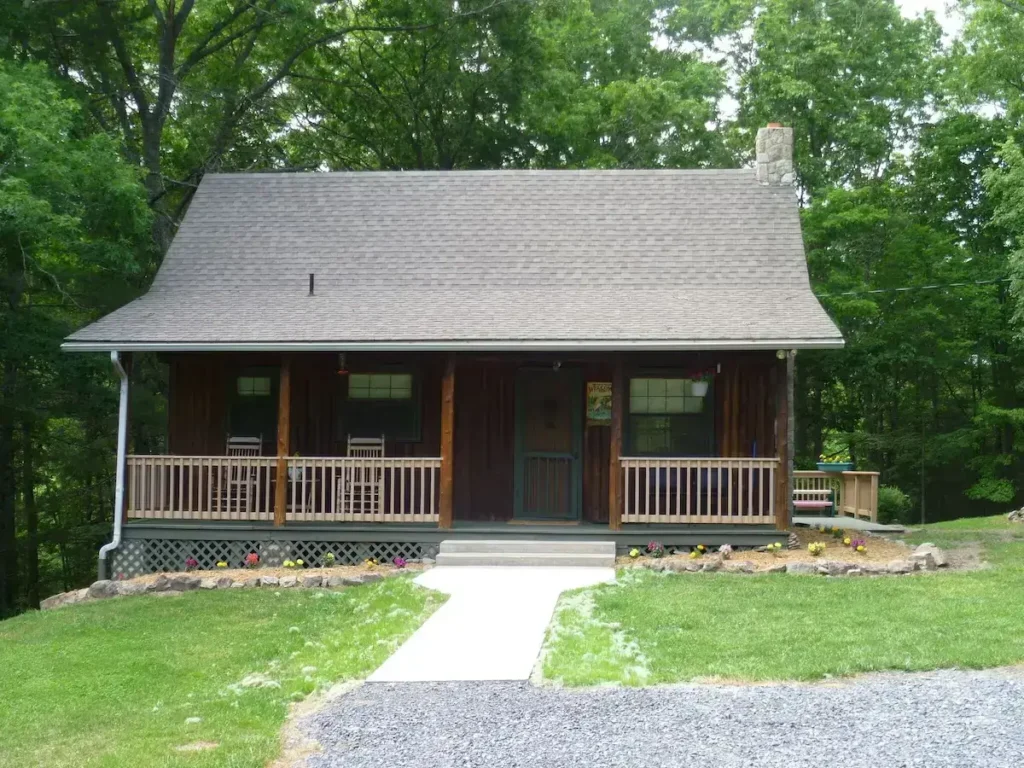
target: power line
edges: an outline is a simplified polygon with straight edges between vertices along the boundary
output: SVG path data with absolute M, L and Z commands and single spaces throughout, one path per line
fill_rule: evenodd
M 849 291 L 826 294 L 814 294 L 819 298 L 873 294 L 908 292 L 923 290 L 932 290 L 948 288 L 995 284 L 1006 282 L 1010 282 L 1011 278 L 1004 277 L 996 279 L 927 285 Z

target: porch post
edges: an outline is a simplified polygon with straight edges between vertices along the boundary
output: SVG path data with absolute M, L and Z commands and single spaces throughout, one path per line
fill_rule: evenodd
M 775 426 L 776 434 L 776 453 L 779 460 L 776 481 L 775 516 L 776 528 L 781 531 L 790 528 L 792 500 L 792 412 L 794 357 L 792 351 L 786 351 L 784 358 L 778 361 L 776 369 L 776 383 L 775 392 L 776 414 Z
M 285 353 L 281 359 L 279 378 L 279 395 L 277 429 L 277 454 L 276 477 L 274 511 L 274 526 L 281 526 L 285 524 L 286 513 L 288 477 L 287 468 L 287 458 L 290 454 L 290 415 L 291 405 L 290 390 L 291 356 Z
M 454 405 L 455 383 L 455 353 L 449 353 L 446 357 L 441 389 L 441 420 L 440 453 L 441 459 L 439 497 L 439 512 L 438 527 L 444 529 L 452 528 L 454 516 L 454 500 L 453 496 L 454 474 Z
M 620 530 L 622 523 L 622 471 L 620 461 L 622 450 L 622 441 L 625 395 L 625 378 L 621 356 L 616 356 L 613 369 L 609 462 L 609 496 L 608 500 L 609 526 L 610 530 Z
M 125 488 L 128 486 L 127 454 L 132 451 L 131 430 L 131 404 L 130 395 L 132 388 L 132 377 L 134 358 L 131 352 L 121 353 L 121 364 L 128 380 L 128 388 L 129 396 L 125 405 L 126 413 L 125 419 L 126 441 L 124 463 L 120 468 Z M 129 493 L 123 491 L 121 501 L 120 516 L 123 524 L 127 522 L 128 514 Z

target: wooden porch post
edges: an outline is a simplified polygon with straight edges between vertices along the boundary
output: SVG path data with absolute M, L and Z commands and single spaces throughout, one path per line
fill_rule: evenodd
M 441 388 L 441 424 L 440 447 L 441 460 L 439 498 L 439 528 L 448 529 L 452 527 L 454 516 L 454 405 L 455 383 L 455 353 L 449 353 L 446 359 Z
M 794 358 L 791 352 L 787 351 L 784 359 L 778 361 L 777 366 L 775 394 L 776 414 L 775 426 L 776 434 L 776 453 L 779 460 L 776 481 L 775 516 L 776 528 L 781 531 L 788 529 L 791 523 L 792 489 L 791 413 L 792 407 Z
M 612 395 L 609 464 L 609 499 L 609 529 L 620 530 L 622 525 L 622 474 L 621 463 L 623 426 L 625 395 L 625 379 L 621 356 L 617 356 L 614 363 L 612 382 Z
M 276 477 L 274 509 L 274 526 L 281 526 L 285 524 L 286 512 L 288 479 L 287 464 L 287 458 L 290 454 L 290 420 L 291 400 L 290 396 L 291 356 L 285 353 L 281 359 L 279 382 L 279 394 L 277 432 L 277 454 Z

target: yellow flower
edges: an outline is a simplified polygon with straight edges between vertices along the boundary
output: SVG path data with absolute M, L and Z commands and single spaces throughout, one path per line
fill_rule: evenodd
M 300 566 L 302 566 L 304 563 L 305 562 L 301 559 L 299 559 L 295 561 L 295 565 Z
M 863 545 L 858 545 L 857 550 L 855 551 L 862 552 L 866 551 L 866 547 Z
M 843 544 L 847 546 L 851 545 L 851 540 L 848 536 L 843 539 Z
M 629 555 L 631 558 L 635 558 L 639 557 L 639 550 L 636 548 L 634 548 L 629 551 Z
M 215 564 L 219 568 L 227 568 L 228 564 L 226 563 L 228 562 L 220 561 Z
M 705 547 L 703 544 L 699 544 L 698 546 L 697 544 L 697 550 L 701 551 L 699 552 L 704 552 L 706 548 Z
M 689 557 L 692 559 L 698 558 L 699 554 L 696 550 L 689 552 Z

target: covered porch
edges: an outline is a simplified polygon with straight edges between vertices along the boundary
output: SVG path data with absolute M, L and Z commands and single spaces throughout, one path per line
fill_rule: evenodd
M 165 353 L 169 371 L 167 454 L 127 456 L 123 517 L 140 523 L 218 526 L 222 524 L 282 527 L 333 526 L 355 532 L 356 527 L 412 526 L 462 534 L 476 524 L 514 533 L 538 526 L 609 531 L 648 527 L 739 526 L 768 531 L 788 527 L 791 490 L 788 450 L 792 352 L 755 351 L 643 353 L 404 353 Z M 242 456 L 231 449 L 241 440 L 257 446 Z M 380 446 L 376 451 L 352 450 L 353 443 Z

